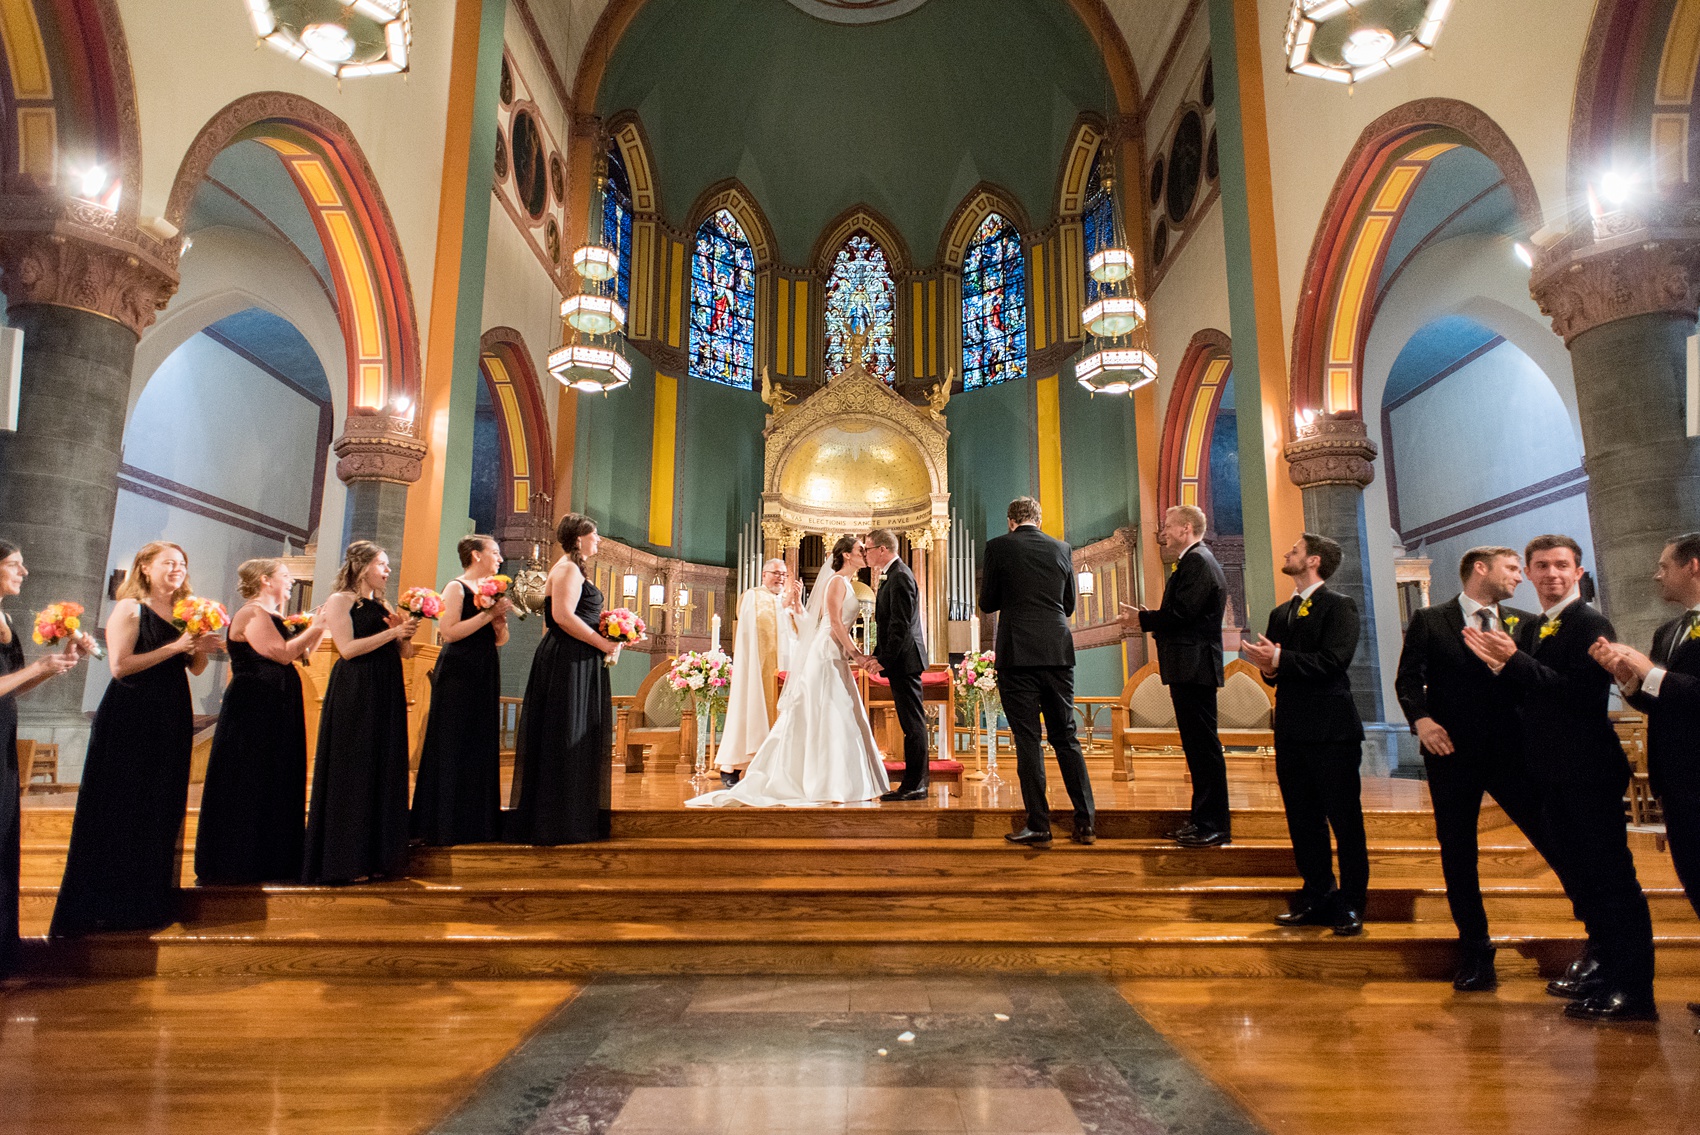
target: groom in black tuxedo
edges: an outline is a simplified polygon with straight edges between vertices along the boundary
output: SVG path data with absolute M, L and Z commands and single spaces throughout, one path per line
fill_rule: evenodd
M 1070 546 L 1040 531 L 1041 511 L 1038 501 L 1026 496 L 1015 499 L 1007 510 L 1008 534 L 987 541 L 978 606 L 987 613 L 999 612 L 995 643 L 997 681 L 1002 705 L 1010 725 L 1027 819 L 1023 830 L 1005 836 L 1012 843 L 1047 847 L 1052 839 L 1040 727 L 1043 720 L 1074 810 L 1071 838 L 1077 843 L 1094 844 L 1095 805 L 1074 720 L 1074 645 L 1068 621 L 1076 605 L 1075 577 Z
M 885 528 L 868 534 L 866 557 L 871 568 L 883 575 L 875 603 L 876 645 L 870 671 L 888 678 L 895 710 L 904 740 L 904 774 L 898 788 L 881 796 L 882 801 L 915 801 L 927 799 L 929 782 L 928 733 L 922 698 L 922 680 L 927 655 L 918 587 L 913 573 L 897 555 L 898 543 L 895 533 Z

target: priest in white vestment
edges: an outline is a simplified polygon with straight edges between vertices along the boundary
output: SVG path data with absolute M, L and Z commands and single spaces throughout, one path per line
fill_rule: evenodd
M 728 788 L 735 783 L 765 739 L 777 715 L 779 692 L 777 674 L 788 669 L 797 631 L 796 617 L 802 612 L 800 584 L 790 580 L 785 561 L 773 558 L 763 565 L 760 585 L 746 591 L 740 599 L 733 653 L 733 671 L 723 733 L 715 761 Z

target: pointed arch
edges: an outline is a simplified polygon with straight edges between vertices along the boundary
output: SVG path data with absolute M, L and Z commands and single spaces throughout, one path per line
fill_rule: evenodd
M 736 177 L 714 183 L 702 192 L 689 215 L 688 231 L 695 233 L 706 220 L 723 209 L 736 219 L 754 255 L 756 270 L 763 270 L 773 267 L 777 257 L 777 243 L 770 224 L 754 196 Z
M 968 192 L 945 227 L 938 254 L 938 262 L 949 268 L 961 269 L 969 246 L 986 217 L 995 213 L 1010 221 L 1024 238 L 1033 229 L 1013 194 L 989 182 L 982 182 Z
M 348 402 L 351 412 L 380 410 L 402 398 L 417 406 L 420 393 L 420 363 L 417 324 L 410 284 L 396 228 L 375 176 L 351 129 L 329 110 L 300 96 L 282 92 L 257 92 L 232 101 L 209 120 L 185 154 L 168 199 L 165 220 L 182 229 L 195 194 L 218 155 L 235 141 L 258 140 L 276 152 L 290 173 L 317 228 L 332 268 L 339 315 L 348 352 Z
M 537 520 L 552 520 L 531 516 L 531 498 L 538 491 L 552 492 L 553 464 L 546 408 L 533 358 L 519 331 L 501 325 L 485 332 L 480 339 L 480 371 L 495 407 L 500 442 L 501 470 L 497 500 L 497 526 L 494 534 L 503 544 L 505 554 L 514 559 L 529 542 L 528 528 Z
M 1512 141 L 1489 116 L 1472 105 L 1454 99 L 1430 98 L 1403 104 L 1367 125 L 1343 166 L 1325 209 L 1307 263 L 1293 335 L 1291 401 L 1294 411 L 1354 415 L 1361 412 L 1363 350 L 1374 316 L 1374 296 L 1372 287 L 1407 204 L 1432 159 L 1459 146 L 1471 147 L 1498 165 L 1525 231 L 1533 233 L 1542 225 L 1542 214 L 1532 178 Z
M 1060 168 L 1056 198 L 1058 215 L 1063 218 L 1078 217 L 1084 212 L 1087 200 L 1091 195 L 1092 187 L 1089 183 L 1089 176 L 1096 162 L 1108 129 L 1101 117 L 1088 111 L 1079 116 L 1070 135 L 1071 141 Z
M 1180 504 L 1206 508 L 1209 497 L 1209 456 L 1217 412 L 1232 368 L 1231 339 L 1218 329 L 1203 329 L 1194 335 L 1184 354 L 1169 395 L 1162 434 L 1158 478 L 1158 503 L 1161 511 Z
M 706 214 L 694 228 L 690 249 L 688 367 L 691 376 L 745 389 L 755 388 L 757 328 L 757 261 L 747 228 L 731 210 L 723 205 Z
M 824 227 L 811 252 L 810 262 L 823 277 L 831 271 L 834 258 L 839 250 L 850 237 L 860 230 L 880 245 L 896 278 L 912 270 L 913 261 L 906 243 L 897 229 L 880 212 L 865 204 L 858 204 L 842 212 Z
M 610 117 L 606 127 L 610 147 L 617 149 L 629 177 L 634 211 L 639 214 L 658 215 L 660 211 L 660 200 L 651 147 L 640 118 L 634 111 L 625 111 Z

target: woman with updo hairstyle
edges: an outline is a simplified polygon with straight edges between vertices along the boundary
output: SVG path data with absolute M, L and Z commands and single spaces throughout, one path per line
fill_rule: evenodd
M 21 633 L 4 614 L 0 614 L 0 980 L 8 976 L 15 967 L 19 943 L 19 882 L 21 854 L 20 771 L 17 760 L 17 735 L 18 717 L 16 697 L 73 668 L 85 652 L 81 633 L 58 649 L 25 664 Z M 18 596 L 28 572 L 18 547 L 0 540 L 0 598 Z
M 305 884 L 346 884 L 399 874 L 406 866 L 408 837 L 408 744 L 406 694 L 402 660 L 415 652 L 411 641 L 419 620 L 392 610 L 382 596 L 391 570 L 386 550 L 368 540 L 356 540 L 348 546 L 331 595 L 319 614 L 339 653 L 326 684 L 319 727 L 301 878 Z
M 496 574 L 503 560 L 500 545 L 491 536 L 471 535 L 460 540 L 457 550 L 464 572 L 444 586 L 438 632 L 441 648 L 432 676 L 431 701 L 411 811 L 411 835 L 431 847 L 496 841 L 501 836 L 499 736 L 500 678 L 498 650 L 508 639 L 507 616 L 513 605 L 505 594 L 481 609 L 477 602 L 482 584 Z
M 294 583 L 290 568 L 278 558 L 248 559 L 238 567 L 239 593 L 246 602 L 233 615 L 226 637 L 231 676 L 223 698 L 206 771 L 196 839 L 195 870 L 200 884 L 246 884 L 295 880 L 301 872 L 306 803 L 306 743 L 301 679 L 294 663 L 316 648 L 327 631 L 321 615 L 299 631 L 287 626 L 283 613 Z
M 218 634 L 191 635 L 173 623 L 174 603 L 191 595 L 186 554 L 177 543 L 154 541 L 138 550 L 105 629 L 111 678 L 93 720 L 81 778 L 66 866 L 49 932 L 55 936 L 77 936 L 91 932 L 159 929 L 174 920 L 179 870 L 177 841 L 187 807 L 193 727 L 188 675 L 204 672 L 208 655 L 223 648 Z
M 519 721 L 513 791 L 516 799 L 513 839 L 542 846 L 607 839 L 611 828 L 611 746 L 613 721 L 609 664 L 619 657 L 621 646 L 598 632 L 604 596 L 587 577 L 586 561 L 597 553 L 600 540 L 595 522 L 580 514 L 568 514 L 559 521 L 556 534 L 563 551 L 548 573 L 543 613 L 547 632 L 535 653 Z

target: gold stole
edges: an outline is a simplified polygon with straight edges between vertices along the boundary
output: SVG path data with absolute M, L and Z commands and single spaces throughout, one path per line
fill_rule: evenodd
M 778 600 L 774 597 L 768 596 L 758 601 L 756 623 L 757 645 L 760 659 L 761 677 L 766 706 L 767 722 L 770 728 L 776 720 L 779 693 L 777 680 L 778 638 Z

